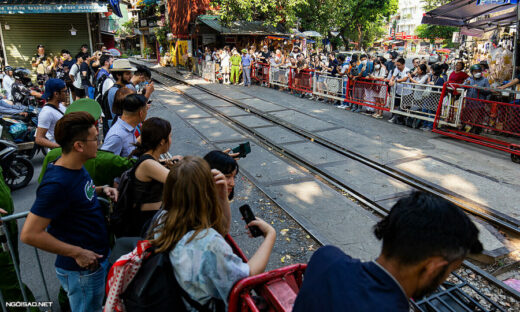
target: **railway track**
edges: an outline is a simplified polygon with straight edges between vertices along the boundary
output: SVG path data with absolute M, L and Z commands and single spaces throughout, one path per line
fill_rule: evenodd
M 352 188 L 344 182 L 306 160 L 296 153 L 288 150 L 242 122 L 224 114 L 213 107 L 175 87 L 180 84 L 191 86 L 222 100 L 258 117 L 284 128 L 304 138 L 369 167 L 410 186 L 416 189 L 428 192 L 442 197 L 454 203 L 469 213 L 497 226 L 497 227 L 520 235 L 518 220 L 503 215 L 486 207 L 481 206 L 465 198 L 429 184 L 404 173 L 378 163 L 317 135 L 239 101 L 230 98 L 200 86 L 188 83 L 181 79 L 161 72 L 152 68 L 150 69 L 158 74 L 154 79 L 172 91 L 181 94 L 213 115 L 240 129 L 240 130 L 257 139 L 259 145 L 275 151 L 297 164 L 303 167 L 339 191 L 343 192 L 380 216 L 385 216 L 390 210 L 362 193 Z M 478 289 L 456 274 L 451 277 L 452 282 L 443 285 L 444 290 L 435 296 L 415 304 L 424 311 L 459 311 L 448 308 L 443 310 L 442 306 L 449 303 L 465 307 L 461 311 L 506 311 L 488 298 Z M 465 268 L 475 272 L 485 280 L 499 288 L 512 297 L 520 301 L 520 294 L 480 268 L 465 260 L 463 264 Z M 462 289 L 466 287 L 471 292 L 484 299 L 480 301 L 471 299 Z

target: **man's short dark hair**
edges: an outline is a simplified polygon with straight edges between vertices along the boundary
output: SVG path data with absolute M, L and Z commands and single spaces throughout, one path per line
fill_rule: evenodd
M 76 141 L 83 140 L 87 139 L 88 133 L 90 128 L 95 125 L 95 121 L 91 114 L 86 112 L 73 112 L 63 116 L 56 124 L 54 132 L 55 140 L 62 148 L 63 153 L 66 154 L 71 152 Z
M 87 48 L 88 50 L 88 45 L 86 44 L 84 44 L 80 47 L 83 48 Z
M 150 79 L 151 77 L 151 73 L 150 69 L 149 69 L 145 66 L 140 65 L 136 65 L 136 69 L 137 69 L 134 73 L 134 75 L 143 75 L 147 78 Z
M 401 199 L 393 206 L 391 212 L 374 227 L 374 235 L 383 242 L 382 254 L 386 257 L 396 260 L 405 265 L 412 265 L 433 256 L 440 256 L 450 262 L 464 258 L 469 253 L 479 254 L 483 248 L 478 238 L 478 230 L 468 216 L 459 208 L 452 203 L 440 197 L 423 192 L 415 191 L 410 196 Z
M 76 53 L 75 59 L 77 62 L 78 58 L 86 59 L 85 58 L 83 53 L 79 53 L 77 55 Z
M 360 59 L 365 58 L 367 58 L 367 55 L 366 54 L 362 54 L 360 57 Z
M 105 66 L 105 63 L 111 61 L 109 60 L 113 57 L 111 55 L 107 54 L 103 54 L 100 58 L 100 66 Z
M 126 96 L 123 102 L 123 111 L 129 112 L 132 113 L 136 112 L 146 106 L 147 102 L 147 98 L 142 95 L 138 94 L 131 94 L 127 96 Z
M 418 58 L 413 58 L 412 63 L 415 63 L 415 61 L 420 61 L 420 59 Z
M 70 56 L 70 51 L 69 51 L 65 49 L 63 49 L 62 51 L 61 49 L 61 54 L 69 54 Z
M 397 62 L 404 65 L 405 63 L 405 59 L 401 57 L 402 58 L 397 59 Z

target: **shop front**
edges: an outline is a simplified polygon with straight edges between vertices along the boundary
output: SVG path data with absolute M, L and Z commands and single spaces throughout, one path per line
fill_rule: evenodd
M 35 53 L 39 44 L 44 45 L 48 56 L 59 56 L 62 49 L 67 49 L 73 54 L 80 51 L 80 45 L 87 44 L 91 51 L 95 48 L 92 33 L 96 30 L 92 28 L 93 20 L 98 18 L 97 13 L 108 12 L 107 2 L 101 1 L 72 1 L 68 4 L 58 4 L 54 1 L 46 0 L 35 1 L 30 4 L 16 4 L 21 1 L 7 0 L 0 3 L 0 34 L 3 62 L 11 66 L 31 68 L 31 60 Z

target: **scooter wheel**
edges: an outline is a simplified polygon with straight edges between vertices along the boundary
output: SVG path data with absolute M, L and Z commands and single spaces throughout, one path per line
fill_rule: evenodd
M 27 186 L 32 179 L 34 172 L 34 168 L 31 162 L 27 159 L 23 157 L 15 157 L 5 172 L 5 183 L 9 186 L 11 190 L 16 190 L 21 188 Z
M 511 160 L 515 163 L 519 163 L 520 165 L 520 155 L 512 154 L 511 155 Z

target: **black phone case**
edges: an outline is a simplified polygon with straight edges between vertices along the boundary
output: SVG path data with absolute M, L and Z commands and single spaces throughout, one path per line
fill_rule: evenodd
M 244 219 L 246 223 L 247 224 L 256 219 L 249 205 L 245 204 L 239 208 L 239 210 Z M 249 229 L 251 233 L 252 236 L 255 237 L 262 236 L 263 234 L 257 226 L 250 226 Z

